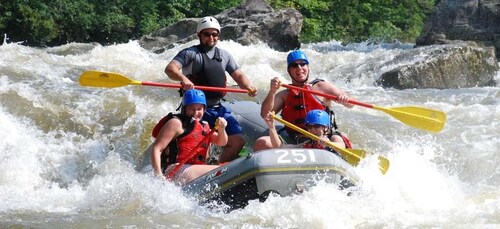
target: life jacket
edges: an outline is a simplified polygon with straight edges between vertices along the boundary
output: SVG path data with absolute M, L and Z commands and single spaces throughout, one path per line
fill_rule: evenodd
M 332 151 L 336 151 L 330 148 L 331 147 L 321 145 L 318 141 L 313 140 L 309 140 L 301 144 L 303 148 L 318 149 L 326 149 Z M 344 135 L 337 131 L 334 133 L 342 138 L 346 148 L 350 149 L 352 148 L 352 144 L 348 138 Z M 331 136 L 330 134 L 329 136 Z
M 322 102 L 317 99 L 316 96 L 311 93 L 305 93 L 301 91 L 288 89 L 288 95 L 284 103 L 284 106 L 281 113 L 283 119 L 305 130 L 305 118 L 308 111 L 315 109 L 325 110 L 330 114 L 329 108 Z M 290 135 L 294 136 L 299 133 L 288 127 L 285 128 Z M 312 84 L 307 84 L 303 87 L 308 90 L 311 90 L 311 86 L 320 81 L 313 81 Z
M 200 68 L 193 66 L 193 69 L 201 69 L 197 72 L 194 72 L 187 77 L 196 85 L 203 86 L 220 87 L 225 88 L 227 79 L 226 78 L 225 70 L 221 64 L 222 60 L 221 56 L 220 51 L 217 47 L 214 47 L 215 51 L 213 58 L 210 58 L 200 45 L 196 46 L 202 56 L 202 62 Z M 225 96 L 226 92 L 204 91 L 207 101 L 207 106 L 212 106 L 218 104 L 220 100 Z
M 352 148 L 352 144 L 348 138 L 344 135 L 337 131 L 337 124 L 336 124 L 334 112 L 330 110 L 328 106 L 319 100 L 314 94 L 310 93 L 305 93 L 301 91 L 288 90 L 288 95 L 285 101 L 283 109 L 281 113 L 283 119 L 303 129 L 306 129 L 305 124 L 305 117 L 308 111 L 315 109 L 325 110 L 331 117 L 331 126 L 328 136 L 335 135 L 339 135 L 343 140 L 347 148 Z M 303 85 L 307 90 L 311 90 L 311 87 L 315 84 L 325 80 L 319 79 L 315 79 L 309 84 Z M 287 127 L 284 128 L 290 136 L 297 136 L 299 133 L 292 129 Z
M 175 114 L 169 113 L 167 116 L 163 117 L 153 129 L 152 136 L 156 138 L 159 132 L 166 122 L 175 117 L 180 120 L 185 131 L 170 142 L 167 149 L 161 154 L 161 161 L 162 169 L 165 169 L 169 165 L 181 161 L 190 156 L 194 153 L 196 155 L 186 162 L 186 164 L 206 164 L 205 160 L 207 156 L 210 144 L 210 138 L 206 138 L 211 130 L 207 122 L 195 120 L 182 114 Z M 193 150 L 201 140 L 206 141 L 201 146 L 197 148 L 195 153 Z
M 328 146 L 324 146 L 319 143 L 319 141 L 311 140 L 309 140 L 303 143 L 302 144 L 302 148 L 311 149 L 323 149 L 331 152 L 342 158 L 343 158 L 341 154 L 340 154 L 336 151 Z
M 337 131 L 335 131 L 337 134 L 338 135 L 342 138 L 346 148 L 351 149 L 352 149 L 352 144 L 348 138 L 344 135 Z
M 320 144 L 319 141 L 311 140 L 307 140 L 309 141 L 304 142 L 302 146 L 302 148 L 313 149 L 325 149 L 326 147 Z

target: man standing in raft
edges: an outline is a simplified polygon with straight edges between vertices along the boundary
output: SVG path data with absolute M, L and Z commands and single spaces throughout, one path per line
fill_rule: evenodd
M 253 97 L 257 96 L 257 89 L 251 85 L 249 80 L 236 63 L 232 55 L 225 50 L 216 47 L 219 37 L 221 28 L 219 23 L 214 17 L 204 17 L 199 21 L 196 32 L 201 44 L 180 51 L 166 67 L 165 72 L 171 80 L 180 81 L 184 91 L 194 88 L 194 85 L 218 87 L 226 87 L 226 72 L 231 76 L 241 89 L 245 89 L 249 91 L 249 95 Z M 203 119 L 213 127 L 216 119 L 219 117 L 224 117 L 228 123 L 226 131 L 229 136 L 228 142 L 219 158 L 219 163 L 230 161 L 237 158 L 240 151 L 244 146 L 246 142 L 241 127 L 236 119 L 231 114 L 231 110 L 221 105 L 221 100 L 226 93 L 220 92 L 205 91 L 207 99 L 207 107 Z

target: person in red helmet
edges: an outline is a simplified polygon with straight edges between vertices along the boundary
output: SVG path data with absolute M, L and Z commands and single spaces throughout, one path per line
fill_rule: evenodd
M 261 117 L 265 120 L 270 112 L 281 113 L 283 119 L 306 130 L 305 119 L 307 112 L 316 109 L 323 110 L 329 114 L 331 122 L 329 129 L 331 141 L 340 147 L 345 148 L 350 148 L 350 142 L 347 137 L 336 130 L 337 128 L 333 112 L 330 108 L 332 104 L 332 100 L 310 93 L 286 89 L 279 92 L 277 91 L 282 83 L 277 76 L 271 80 L 270 89 L 261 106 Z M 300 50 L 294 50 L 289 53 L 287 57 L 287 72 L 289 73 L 293 86 L 301 87 L 309 90 L 316 91 L 336 96 L 339 98 L 335 102 L 339 103 L 349 108 L 354 106 L 346 102 L 350 99 L 347 93 L 330 83 L 320 79 L 309 81 L 309 76 L 310 72 L 309 65 L 309 61 L 305 53 Z M 273 148 L 271 140 L 268 136 L 264 136 L 257 139 L 254 145 L 254 151 Z M 299 143 L 308 139 L 303 136 L 292 129 L 286 128 L 288 134 L 294 143 Z
M 253 97 L 257 96 L 257 89 L 252 84 L 236 63 L 234 57 L 227 51 L 216 47 L 218 42 L 221 29 L 219 22 L 213 17 L 204 17 L 199 21 L 196 31 L 200 44 L 185 49 L 179 52 L 168 64 L 165 71 L 169 78 L 176 81 L 180 81 L 183 90 L 193 89 L 195 85 L 217 87 L 226 87 L 226 72 L 231 76 L 241 89 L 245 89 L 249 91 L 249 95 Z M 219 117 L 224 117 L 228 123 L 226 131 L 229 136 L 228 144 L 224 148 L 219 158 L 219 163 L 230 161 L 237 158 L 240 151 L 244 146 L 246 142 L 241 127 L 236 118 L 231 115 L 231 110 L 220 103 L 226 93 L 221 92 L 205 91 L 207 99 L 207 107 L 203 119 L 213 127 L 216 119 Z
M 227 145 L 228 137 L 225 128 L 228 122 L 223 118 L 219 118 L 216 122 L 218 129 L 214 132 L 210 131 L 209 125 L 205 122 L 201 120 L 207 106 L 205 95 L 201 90 L 193 89 L 185 92 L 182 102 L 181 114 L 169 114 L 162 119 L 155 127 L 152 134 L 156 138 L 153 144 L 151 156 L 151 161 L 154 172 L 156 176 L 165 177 L 171 175 L 172 180 L 176 183 L 181 185 L 185 184 L 209 171 L 218 167 L 217 165 L 208 165 L 207 160 L 211 143 L 221 146 Z M 178 170 L 172 174 L 172 171 L 179 166 Z M 178 164 L 184 160 L 185 164 Z

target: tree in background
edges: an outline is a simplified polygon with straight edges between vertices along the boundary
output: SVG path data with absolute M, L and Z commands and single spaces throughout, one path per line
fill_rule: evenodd
M 79 0 L 4 0 L 0 5 L 0 33 L 8 36 L 10 40 L 15 42 L 22 41 L 27 45 L 40 46 L 60 45 L 70 42 L 97 42 L 102 44 L 123 43 L 172 24 L 184 18 L 195 17 L 200 17 L 217 14 L 227 9 L 241 4 L 242 0 Z M 431 12 L 434 6 L 435 0 L 273 0 L 267 0 L 274 9 L 295 8 L 304 15 L 304 23 L 301 35 L 302 43 L 325 41 L 333 39 L 346 42 L 357 42 L 369 39 L 375 39 L 385 41 L 395 39 L 412 42 L 418 37 L 421 31 L 425 17 Z
M 20 41 L 21 40 L 47 42 L 57 37 L 59 33 L 56 22 L 53 19 L 51 15 L 51 9 L 44 3 L 37 1 L 3 1 L 0 5 L 0 31 L 2 34 L 8 34 L 9 37 L 16 41 Z
M 226 9 L 240 4 L 241 0 L 143 0 L 139 1 L 133 0 L 51 0 L 47 1 L 35 0 L 7 0 L 0 3 L 0 33 L 8 36 L 11 41 L 21 41 L 28 45 L 41 46 L 61 45 L 70 42 L 98 42 L 102 44 L 122 43 L 132 39 L 136 39 L 143 35 L 176 22 L 181 19 L 189 17 L 199 17 L 216 14 Z
M 333 39 L 346 42 L 358 42 L 370 39 L 385 41 L 396 39 L 404 41 L 413 42 L 420 34 L 423 27 L 425 17 L 432 12 L 435 2 L 434 0 L 400 0 L 396 1 L 392 0 L 269 0 L 272 7 L 276 9 L 291 7 L 296 9 L 304 15 L 304 21 L 303 30 L 301 34 L 301 39 L 303 43 L 324 41 Z

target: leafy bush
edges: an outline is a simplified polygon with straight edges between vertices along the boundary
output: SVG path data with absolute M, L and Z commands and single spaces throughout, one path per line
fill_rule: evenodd
M 136 39 L 145 34 L 174 23 L 183 18 L 204 16 L 217 14 L 226 9 L 240 5 L 243 0 L 104 0 L 7 0 L 0 3 L 0 32 L 7 35 L 11 41 L 23 41 L 27 44 L 36 46 L 53 45 L 58 45 L 70 42 L 98 42 L 102 44 L 106 44 L 126 42 L 131 39 Z M 412 42 L 420 34 L 425 17 L 430 13 L 434 6 L 434 0 L 326 0 L 268 0 L 274 9 L 295 8 L 304 15 L 304 23 L 301 35 L 301 42 L 316 42 L 334 39 L 347 42 L 355 42 L 371 39 L 389 40 L 396 39 Z
M 269 0 L 272 7 L 278 9 L 289 7 L 293 7 L 302 13 L 305 16 L 303 30 L 301 36 L 302 42 L 316 42 L 335 39 L 336 40 L 347 42 L 357 42 L 369 39 L 377 39 L 386 41 L 396 39 L 404 41 L 412 42 L 420 35 L 424 22 L 425 17 L 432 12 L 435 2 L 434 0 L 400 0 L 396 1 L 390 0 Z

